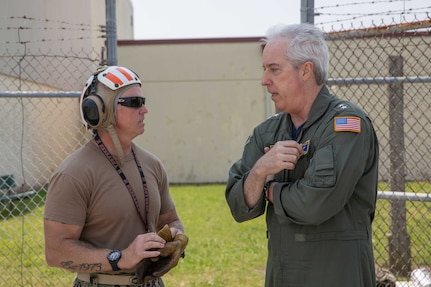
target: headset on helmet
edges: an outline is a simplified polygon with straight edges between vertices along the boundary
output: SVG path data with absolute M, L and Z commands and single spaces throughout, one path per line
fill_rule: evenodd
M 115 125 L 115 115 L 116 101 L 119 95 L 123 92 L 122 88 L 135 84 L 141 85 L 141 82 L 138 76 L 128 68 L 116 66 L 110 66 L 98 71 L 89 78 L 86 83 L 80 97 L 80 106 L 81 118 L 85 126 L 92 129 L 103 129 L 111 125 Z

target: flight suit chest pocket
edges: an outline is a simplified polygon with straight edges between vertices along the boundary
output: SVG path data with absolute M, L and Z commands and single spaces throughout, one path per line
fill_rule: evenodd
M 319 187 L 331 187 L 335 185 L 336 178 L 333 148 L 331 144 L 327 146 L 322 148 L 315 151 L 313 158 L 311 159 L 308 171 L 305 176 L 310 186 Z

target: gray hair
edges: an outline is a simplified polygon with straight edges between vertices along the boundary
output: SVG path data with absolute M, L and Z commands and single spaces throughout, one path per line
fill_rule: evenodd
M 288 40 L 286 51 L 286 59 L 296 68 L 307 61 L 311 61 L 314 65 L 314 74 L 318 85 L 325 83 L 328 77 L 329 57 L 328 48 L 322 31 L 316 27 L 310 24 L 300 24 L 286 25 L 282 24 L 271 27 L 267 32 L 266 37 L 262 40 L 265 44 L 271 41 L 271 40 L 282 39 Z

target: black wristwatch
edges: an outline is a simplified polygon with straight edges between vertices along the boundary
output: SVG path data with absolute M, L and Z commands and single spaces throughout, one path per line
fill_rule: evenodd
M 119 271 L 120 269 L 118 266 L 118 262 L 120 259 L 122 254 L 120 250 L 113 250 L 108 254 L 107 259 L 109 262 L 111 266 L 113 271 Z

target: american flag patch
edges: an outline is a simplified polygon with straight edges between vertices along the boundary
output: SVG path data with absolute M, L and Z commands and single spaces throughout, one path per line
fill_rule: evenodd
M 358 133 L 360 133 L 361 129 L 361 119 L 357 117 L 353 117 L 349 116 L 351 117 L 335 117 L 334 120 L 334 131 L 338 132 L 347 131 Z

